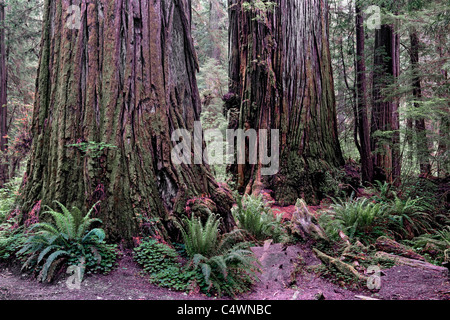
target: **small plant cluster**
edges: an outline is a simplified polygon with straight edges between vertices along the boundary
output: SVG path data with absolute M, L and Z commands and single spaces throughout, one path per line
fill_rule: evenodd
M 171 288 L 178 291 L 187 291 L 191 283 L 195 281 L 195 272 L 186 272 L 186 270 L 182 270 L 182 266 L 180 262 L 180 258 L 176 250 L 168 245 L 161 243 L 151 237 L 143 240 L 141 244 L 136 248 L 134 250 L 134 260 L 143 267 L 144 272 L 150 275 L 150 282 L 162 287 Z
M 232 213 L 240 229 L 245 230 L 252 240 L 256 240 L 258 243 L 269 239 L 273 239 L 275 243 L 285 242 L 289 242 L 289 238 L 283 226 L 282 219 L 282 215 L 275 215 L 269 205 L 264 202 L 262 194 L 259 196 L 247 195 L 243 197 L 238 194 L 237 197 L 237 206 L 232 209 Z
M 94 159 L 100 157 L 103 153 L 105 149 L 112 149 L 117 148 L 117 146 L 101 142 L 87 141 L 89 142 L 81 142 L 74 144 L 70 144 L 66 146 L 69 147 L 74 147 L 80 150 L 84 155 L 84 156 L 88 156 Z
M 450 262 L 449 258 L 450 250 L 450 226 L 448 225 L 441 230 L 438 230 L 434 233 L 422 235 L 408 242 L 416 251 L 424 255 L 431 262 L 437 265 L 440 265 L 444 262 Z
M 22 270 L 29 270 L 33 272 L 38 272 L 38 280 L 44 282 L 44 281 L 51 282 L 56 273 L 64 266 L 79 265 L 83 260 L 85 273 L 102 273 L 107 274 L 114 268 L 117 255 L 117 250 L 115 245 L 109 245 L 105 243 L 105 233 L 103 229 L 99 228 L 90 228 L 93 223 L 101 223 L 102 220 L 89 218 L 95 206 L 84 216 L 78 208 L 73 207 L 71 211 L 62 204 L 56 201 L 62 212 L 56 211 L 48 207 L 48 211 L 44 212 L 50 215 L 53 219 L 55 223 L 45 222 L 40 222 L 33 225 L 26 231 L 26 236 L 22 249 L 16 253 L 23 262 Z
M 13 256 L 14 256 L 15 252 L 19 251 L 25 240 L 23 233 L 23 228 L 16 228 L 14 223 L 8 221 L 0 224 L 0 260 L 6 260 Z
M 165 244 L 159 243 L 153 239 L 144 240 L 139 247 L 135 249 L 135 260 L 144 268 L 144 272 L 150 274 L 150 281 L 163 287 L 184 291 L 199 289 L 206 294 L 213 294 L 235 296 L 248 290 L 253 283 L 258 280 L 257 274 L 258 270 L 256 257 L 249 249 L 250 243 L 242 241 L 242 235 L 240 229 L 227 234 L 219 234 L 220 218 L 212 213 L 205 222 L 193 215 L 189 218 L 185 218 L 182 222 L 176 224 L 181 232 L 184 243 L 182 252 L 186 254 L 187 262 L 183 265 L 180 261 L 180 256 L 175 249 Z
M 21 182 L 20 178 L 15 178 L 5 184 L 4 188 L 0 189 L 0 260 L 6 260 L 13 256 L 21 247 L 24 241 L 24 236 L 23 234 L 24 228 L 18 226 L 18 218 L 17 214 L 18 210 L 15 210 L 14 206 L 19 190 Z

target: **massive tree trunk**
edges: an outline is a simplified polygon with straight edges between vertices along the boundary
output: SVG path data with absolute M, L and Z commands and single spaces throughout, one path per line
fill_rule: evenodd
M 421 174 L 426 176 L 431 174 L 431 167 L 429 159 L 429 149 L 425 120 L 423 117 L 415 118 L 416 144 L 417 156 Z M 413 27 L 410 33 L 410 43 L 411 47 L 410 52 L 410 60 L 413 77 L 412 80 L 414 103 L 415 108 L 420 108 L 420 101 L 422 97 L 421 79 L 419 73 L 419 60 L 420 56 L 419 52 L 420 46 L 420 41 L 416 30 Z
M 104 0 L 71 2 L 80 5 L 81 23 L 77 29 L 77 11 L 69 10 L 70 1 L 58 1 L 46 0 L 37 87 L 32 126 L 33 142 L 23 189 L 23 217 L 36 205 L 53 205 L 53 200 L 87 209 L 100 200 L 96 215 L 103 220 L 105 229 L 111 240 L 130 239 L 138 234 L 143 221 L 152 226 L 152 232 L 166 239 L 176 234 L 172 220 L 185 213 L 188 200 L 196 197 L 209 196 L 212 201 L 202 201 L 223 217 L 225 231 L 230 230 L 234 223 L 230 213 L 232 198 L 230 192 L 218 185 L 205 165 L 176 165 L 171 158 L 172 147 L 171 134 L 176 129 L 194 130 L 194 121 L 199 120 L 201 105 L 195 77 L 197 64 L 190 31 L 190 0 Z
M 355 9 L 356 17 L 356 72 L 357 94 L 357 114 L 358 132 L 360 148 L 362 181 L 372 183 L 374 182 L 374 172 L 372 154 L 370 147 L 370 131 L 368 118 L 367 95 L 366 65 L 365 62 L 365 42 L 364 17 L 360 6 L 357 2 Z
M 259 1 L 229 0 L 230 18 L 230 93 L 227 97 L 228 106 L 235 117 L 230 119 L 230 127 L 244 129 L 279 129 L 280 145 L 280 170 L 276 175 L 261 177 L 261 163 L 234 168 L 234 173 L 238 173 L 239 186 L 249 192 L 255 193 L 264 188 L 273 189 L 275 199 L 283 203 L 294 204 L 298 198 L 303 198 L 310 202 L 317 202 L 321 196 L 321 185 L 324 181 L 326 172 L 331 172 L 344 163 L 338 139 L 334 90 L 328 39 L 328 6 L 326 1 L 312 0 L 276 0 L 274 8 L 269 5 L 274 2 Z M 260 9 L 262 3 L 266 4 L 266 8 Z
M 371 149 L 374 154 L 374 168 L 383 170 L 383 174 L 378 174 L 375 179 L 398 184 L 401 171 L 401 162 L 399 148 L 400 137 L 399 128 L 399 118 L 398 109 L 399 105 L 396 97 L 388 96 L 392 91 L 392 87 L 400 73 L 399 58 L 399 52 L 400 43 L 399 36 L 395 31 L 393 25 L 383 25 L 375 31 L 375 49 L 373 87 L 373 103 L 371 127 Z
M 8 142 L 7 135 L 8 134 L 7 129 L 8 125 L 7 112 L 7 67 L 6 48 L 5 35 L 6 31 L 5 24 L 5 5 L 4 0 L 1 0 L 0 3 L 0 150 L 2 153 L 2 163 L 0 163 L 0 187 L 3 187 L 9 178 L 8 170 L 7 157 L 7 146 Z

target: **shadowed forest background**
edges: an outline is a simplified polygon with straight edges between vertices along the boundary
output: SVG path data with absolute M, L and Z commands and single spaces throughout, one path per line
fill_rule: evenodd
M 390 270 L 395 264 L 441 273 L 450 262 L 450 133 L 449 29 L 450 2 L 446 0 L 423 1 L 351 0 L 208 0 L 102 1 L 0 0 L 0 261 L 0 266 L 20 265 L 22 271 L 45 283 L 60 279 L 69 268 L 79 276 L 114 273 L 122 256 L 130 254 L 153 285 L 183 292 L 237 296 L 250 291 L 264 273 L 264 261 L 251 250 L 281 244 L 282 249 L 305 245 L 322 264 L 310 270 L 299 259 L 290 275 L 292 288 L 302 270 L 316 273 L 326 280 L 367 294 L 366 286 L 372 266 Z M 172 132 L 178 129 L 193 130 L 195 121 L 201 121 L 204 130 L 218 130 L 225 136 L 228 129 L 279 129 L 280 169 L 274 176 L 261 176 L 262 163 L 178 165 L 171 160 Z M 224 147 L 215 140 L 204 137 L 208 151 Z M 78 17 L 70 6 L 79 8 L 80 25 L 74 28 L 70 21 Z

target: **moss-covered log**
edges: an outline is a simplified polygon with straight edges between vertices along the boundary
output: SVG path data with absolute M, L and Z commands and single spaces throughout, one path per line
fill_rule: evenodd
M 243 190 L 254 193 L 264 188 L 273 189 L 275 200 L 285 203 L 294 204 L 299 197 L 310 203 L 315 203 L 321 197 L 320 188 L 325 179 L 325 172 L 332 172 L 343 163 L 338 137 L 331 59 L 328 40 L 329 36 L 328 5 L 327 1 L 311 0 L 307 1 L 297 0 L 257 1 L 229 0 L 230 26 L 230 96 L 236 96 L 234 107 L 239 110 L 239 119 L 230 118 L 230 127 L 234 129 L 280 129 L 280 171 L 274 176 L 261 176 L 261 161 L 257 165 L 235 166 L 229 170 L 238 177 L 239 187 Z
M 188 200 L 196 197 L 207 196 L 219 204 L 216 208 L 223 218 L 226 230 L 234 226 L 230 210 L 232 197 L 230 193 L 216 182 L 204 165 L 180 166 L 173 163 L 171 157 L 172 146 L 171 135 L 175 129 L 193 130 L 194 124 L 200 118 L 201 104 L 195 76 L 198 67 L 190 31 L 191 23 L 190 0 L 97 0 L 59 1 L 45 0 L 40 60 L 32 127 L 33 145 L 24 182 L 22 208 L 25 218 L 36 202 L 42 200 L 42 205 L 52 205 L 53 200 L 85 209 L 101 200 L 95 214 L 103 220 L 105 229 L 112 240 L 129 239 L 138 234 L 141 222 L 149 222 L 160 236 L 167 239 L 174 234 L 173 217 L 184 214 Z M 70 10 L 70 4 L 80 8 L 79 29 L 77 25 L 77 10 Z

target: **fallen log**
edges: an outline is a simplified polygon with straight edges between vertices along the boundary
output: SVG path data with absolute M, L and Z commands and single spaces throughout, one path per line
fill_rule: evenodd
M 378 299 L 370 297 L 360 295 L 356 295 L 355 298 L 356 298 L 367 301 L 380 301 L 380 299 Z
M 350 275 L 359 280 L 363 281 L 367 281 L 367 277 L 361 274 L 352 266 L 342 261 L 338 258 L 334 258 L 327 255 L 323 253 L 315 248 L 313 248 L 313 250 L 318 258 L 328 267 L 333 267 L 339 271 L 344 274 Z
M 375 245 L 376 249 L 379 251 L 385 252 L 412 259 L 417 260 L 426 261 L 424 257 L 403 245 L 393 240 L 386 237 L 387 236 L 382 236 L 377 239 Z
M 408 266 L 416 268 L 420 268 L 426 270 L 441 272 L 445 274 L 447 274 L 448 270 L 447 268 L 434 265 L 430 263 L 424 261 L 412 259 L 391 254 L 384 252 L 379 251 L 375 255 L 376 259 L 377 258 L 388 260 L 393 262 L 397 265 L 401 265 Z

